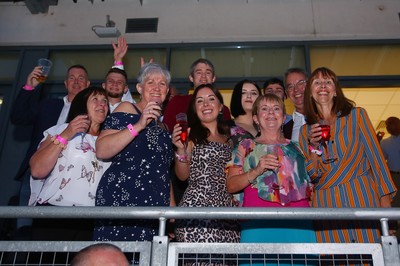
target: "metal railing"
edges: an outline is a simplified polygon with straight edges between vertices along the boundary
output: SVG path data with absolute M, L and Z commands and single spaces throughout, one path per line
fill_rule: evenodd
M 124 247 L 124 252 L 139 252 L 142 259 L 151 257 L 150 265 L 181 265 L 186 263 L 185 258 L 193 265 L 193 257 L 201 264 L 207 264 L 215 260 L 222 262 L 218 264 L 237 265 L 249 260 L 262 263 L 273 262 L 287 262 L 291 265 L 298 265 L 298 261 L 304 265 L 336 265 L 335 263 L 342 265 L 357 264 L 395 266 L 400 265 L 399 247 L 395 236 L 389 236 L 389 228 L 388 221 L 400 221 L 400 208 L 360 209 L 352 209 L 346 208 L 336 209 L 326 208 L 322 209 L 314 208 L 206 208 L 156 207 L 8 207 L 0 207 L 0 218 L 61 218 L 98 219 L 102 218 L 115 219 L 159 219 L 159 236 L 155 236 L 151 244 L 141 249 L 137 248 L 143 242 L 114 242 L 118 245 Z M 325 244 L 245 244 L 209 243 L 169 243 L 166 233 L 166 223 L 167 219 L 227 219 L 240 220 L 247 219 L 286 220 L 373 220 L 380 221 L 382 229 L 381 244 L 341 244 L 337 243 Z M 51 242 L 29 241 L 12 242 L 8 241 L 0 241 L 0 252 L 23 251 L 34 251 L 34 245 L 51 247 L 51 251 L 58 252 L 76 251 L 92 242 L 67 242 L 57 246 Z M 0 264 L 3 265 L 31 265 L 27 263 L 23 264 Z M 144 259 L 140 264 L 145 266 L 148 260 Z M 52 263 L 48 265 L 68 265 L 67 263 L 61 264 Z M 14 247 L 10 249 L 5 246 Z

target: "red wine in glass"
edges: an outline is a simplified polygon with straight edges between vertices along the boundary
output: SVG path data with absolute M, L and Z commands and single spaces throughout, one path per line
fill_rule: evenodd
M 187 117 L 186 113 L 180 113 L 176 115 L 176 122 L 179 123 L 180 127 L 182 128 L 181 131 L 180 138 L 181 142 L 185 145 L 186 148 L 187 140 L 188 140 L 187 137 L 188 126 Z
M 329 141 L 330 137 L 330 125 L 326 125 L 322 124 L 324 125 L 320 125 L 321 129 L 321 141 Z
M 180 125 L 182 129 L 182 131 L 180 135 L 180 140 L 183 142 L 181 143 L 186 143 L 187 139 L 187 133 L 188 125 L 187 121 L 177 121 Z

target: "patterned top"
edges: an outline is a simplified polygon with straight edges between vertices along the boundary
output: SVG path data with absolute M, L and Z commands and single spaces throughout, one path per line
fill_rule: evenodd
M 29 204 L 31 206 L 38 204 L 48 204 L 59 206 L 95 206 L 95 200 L 96 190 L 104 171 L 109 167 L 110 163 L 104 162 L 96 158 L 95 143 L 97 136 L 93 136 L 89 134 L 78 133 L 69 141 L 65 149 L 61 152 L 53 170 L 46 179 L 33 179 L 31 176 L 31 194 Z M 63 124 L 52 127 L 44 132 L 44 141 L 48 135 L 53 136 L 64 131 L 68 124 Z
M 179 205 L 181 207 L 233 207 L 234 205 L 231 194 L 227 192 L 226 183 L 225 165 L 230 159 L 232 152 L 231 143 L 221 143 L 212 141 L 205 144 L 199 144 L 195 145 L 191 155 L 190 168 L 190 172 L 188 180 L 188 186 Z M 237 221 L 231 220 L 186 219 L 176 221 L 176 237 L 178 242 L 218 242 L 222 243 L 235 242 L 239 242 L 239 227 Z
M 230 130 L 231 135 L 231 139 L 233 142 L 234 147 L 237 147 L 240 142 L 244 139 L 254 139 L 254 136 L 243 128 L 235 124 L 235 125 L 232 126 Z
M 233 123 L 233 124 L 230 129 L 231 137 L 230 139 L 232 140 L 234 149 L 235 151 L 239 143 L 244 139 L 254 139 L 253 135 L 243 128 Z M 243 198 L 244 194 L 242 190 L 238 192 L 233 194 L 237 207 L 241 207 L 243 204 Z
M 327 144 L 327 150 L 337 158 L 333 161 L 326 161 L 326 150 L 318 160 L 318 167 L 314 169 L 308 145 L 307 134 L 310 129 L 310 125 L 304 125 L 301 130 L 299 143 L 305 154 L 307 171 L 315 184 L 315 190 L 313 200 L 313 207 L 330 207 L 363 208 L 379 207 L 379 200 L 382 196 L 393 193 L 396 189 L 392 181 L 382 153 L 375 135 L 375 131 L 364 108 L 354 108 L 349 115 L 337 118 L 336 123 L 331 126 L 331 140 Z M 320 242 L 379 242 L 379 230 L 370 230 L 352 229 L 349 225 L 348 229 L 336 230 L 324 229 L 319 231 L 317 235 Z
M 296 145 L 288 140 L 286 144 L 280 145 L 268 145 L 259 143 L 251 139 L 244 139 L 233 152 L 232 160 L 228 163 L 227 167 L 235 166 L 240 167 L 246 172 L 257 167 L 260 157 L 267 154 L 267 146 L 275 146 L 275 152 L 279 158 L 281 166 L 276 174 L 274 171 L 268 171 L 257 177 L 257 185 L 249 186 L 244 189 L 244 193 L 243 206 L 251 207 L 266 206 L 266 201 L 276 202 L 282 205 L 310 198 L 311 186 L 309 180 L 304 164 L 304 157 Z
M 137 137 L 116 155 L 112 158 L 112 164 L 104 174 L 102 179 L 99 184 L 96 196 L 96 206 L 170 206 L 170 168 L 173 158 L 173 153 L 171 137 L 167 131 L 152 121 L 145 129 L 141 131 Z M 94 239 L 100 241 L 109 241 L 118 240 L 122 241 L 149 240 L 157 233 L 157 224 L 150 221 L 127 220 L 123 221 L 109 220 L 111 221 L 101 221 L 99 226 L 95 228 Z M 118 112 L 109 115 L 106 120 L 104 126 L 104 130 L 110 129 L 119 130 L 125 129 L 129 123 L 134 124 L 139 120 L 141 114 L 134 114 Z

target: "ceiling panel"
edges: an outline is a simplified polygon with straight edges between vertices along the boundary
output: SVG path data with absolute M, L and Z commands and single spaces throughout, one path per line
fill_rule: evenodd
M 373 125 L 376 129 L 380 122 L 386 120 L 388 117 L 393 116 L 400 117 L 400 88 L 347 88 L 349 89 L 344 88 L 344 92 L 347 97 L 355 102 L 357 106 L 362 107 L 366 109 Z

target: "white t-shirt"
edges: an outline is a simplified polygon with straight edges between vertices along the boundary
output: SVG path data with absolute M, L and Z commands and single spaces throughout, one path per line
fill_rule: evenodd
M 104 172 L 109 166 L 111 162 L 104 162 L 96 158 L 95 147 L 95 143 L 97 136 L 79 133 L 74 136 L 68 143 L 66 147 L 60 154 L 54 168 L 47 178 L 43 179 L 33 179 L 31 176 L 31 196 L 28 205 L 33 206 L 37 204 L 44 204 L 48 203 L 52 205 L 61 206 L 95 206 L 95 196 L 98 184 Z M 68 124 L 64 123 L 65 124 L 53 126 L 44 132 L 44 141 L 48 135 L 53 136 L 61 133 L 66 128 Z

